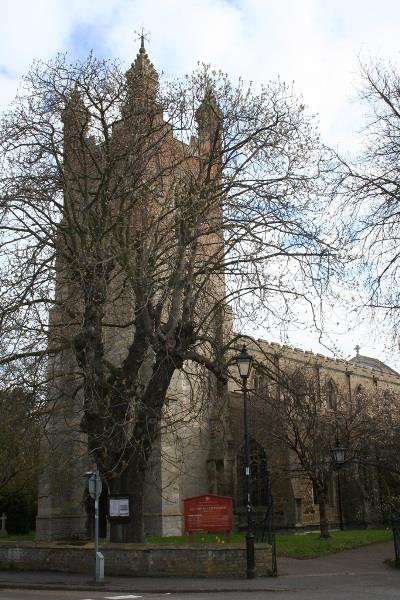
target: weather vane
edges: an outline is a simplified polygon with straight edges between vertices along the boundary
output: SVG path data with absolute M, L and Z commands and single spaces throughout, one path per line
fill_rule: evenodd
M 143 26 L 141 27 L 141 31 L 139 32 L 135 30 L 135 34 L 138 36 L 135 39 L 135 41 L 139 41 L 140 39 L 141 45 L 141 49 L 145 50 L 144 49 L 144 43 L 145 41 L 149 42 L 149 36 L 150 32 L 146 32 L 145 34 L 145 30 Z

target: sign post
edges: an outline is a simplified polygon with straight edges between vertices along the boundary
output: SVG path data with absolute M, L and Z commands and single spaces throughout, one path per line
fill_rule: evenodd
M 95 509 L 95 538 L 94 542 L 95 552 L 95 582 L 101 582 L 104 578 L 104 555 L 99 552 L 99 500 L 102 490 L 102 482 L 98 468 L 95 472 L 87 473 L 88 477 L 88 489 L 90 496 L 94 499 Z

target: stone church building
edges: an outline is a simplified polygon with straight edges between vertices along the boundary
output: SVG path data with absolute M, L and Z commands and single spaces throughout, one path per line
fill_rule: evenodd
M 145 528 L 147 534 L 172 535 L 183 533 L 183 499 L 204 494 L 216 494 L 234 497 L 235 525 L 240 528 L 245 522 L 241 477 L 243 469 L 243 400 L 234 381 L 229 383 L 222 403 L 213 402 L 194 410 L 197 418 L 174 420 L 173 416 L 183 407 L 176 401 L 177 391 L 182 399 L 188 396 L 187 381 L 177 373 L 171 385 L 165 418 L 174 424 L 163 429 L 153 449 L 146 477 L 145 508 Z M 261 340 L 247 340 L 248 348 L 257 363 L 249 387 L 255 391 L 250 398 L 250 419 L 254 515 L 265 515 L 272 494 L 274 501 L 275 527 L 291 531 L 318 527 L 319 519 L 318 507 L 311 482 L 292 470 L 293 458 L 289 450 L 275 446 L 271 441 L 271 426 L 264 400 L 268 394 L 277 393 L 276 379 L 267 377 L 261 365 L 268 363 L 268 370 L 292 372 L 299 369 L 317 375 L 319 384 L 328 404 L 333 403 L 336 394 L 345 393 L 349 399 L 363 389 L 373 391 L 378 386 L 400 392 L 400 375 L 379 361 L 358 354 L 350 361 L 337 360 Z M 93 468 L 87 454 L 87 438 L 80 429 L 82 397 L 78 393 L 70 394 L 75 377 L 64 373 L 74 373 L 75 367 L 71 352 L 65 351 L 50 363 L 49 401 L 57 403 L 57 409 L 49 413 L 46 442 L 43 446 L 43 454 L 46 465 L 40 478 L 37 523 L 37 540 L 84 538 L 88 536 L 90 505 L 87 497 L 85 472 Z M 331 524 L 338 526 L 341 519 L 350 524 L 368 519 L 362 514 L 362 499 L 354 500 L 357 492 L 351 491 L 353 502 L 344 500 L 342 514 L 339 514 L 337 482 L 334 478 L 329 494 L 328 503 L 328 517 Z M 142 76 L 154 83 L 157 77 L 143 46 L 127 76 L 138 82 Z M 114 329 L 106 343 L 107 350 L 113 357 L 124 352 L 124 335 Z M 100 529 L 102 537 L 107 535 L 107 493 L 105 489 L 100 500 L 101 518 Z M 112 309 L 115 314 L 129 315 L 129 300 L 121 293 Z M 50 324 L 57 328 L 65 317 L 57 307 L 50 316 Z M 72 293 L 59 279 L 56 292 L 58 302 Z M 379 520 L 378 499 L 374 511 L 367 516 L 371 520 Z M 115 134 L 123 136 L 125 126 L 122 122 Z M 68 113 L 63 122 L 68 128 Z
M 262 367 L 266 362 L 283 373 L 301 374 L 308 382 L 312 381 L 317 395 L 315 406 L 334 417 L 337 406 L 353 407 L 356 414 L 359 401 L 377 393 L 400 393 L 400 375 L 381 361 L 357 353 L 350 361 L 329 358 L 321 355 L 257 339 L 249 347 L 260 368 L 253 370 L 251 387 L 254 391 L 254 400 L 250 404 L 250 426 L 254 456 L 252 464 L 257 473 L 253 474 L 253 498 L 255 521 L 265 513 L 265 505 L 268 499 L 261 471 L 263 467 L 267 470 L 274 506 L 274 525 L 276 529 L 290 532 L 319 529 L 319 511 L 317 491 L 311 481 L 305 477 L 293 452 L 279 442 L 274 441 L 270 414 L 263 404 L 263 399 L 273 394 L 280 394 L 278 379 L 264 374 Z M 381 523 L 384 518 L 382 510 L 384 493 L 378 480 L 376 469 L 350 461 L 346 468 L 335 471 L 330 482 L 326 508 L 328 520 L 332 529 L 347 526 L 363 527 L 375 523 Z M 229 396 L 229 443 L 225 445 L 223 455 L 224 467 L 228 462 L 231 479 L 224 492 L 235 497 L 239 524 L 244 518 L 244 510 L 241 505 L 240 474 L 240 455 L 243 450 L 241 443 L 243 432 L 241 414 L 243 409 L 241 395 L 231 390 Z M 338 445 L 338 440 L 333 434 L 327 445 L 332 449 Z M 332 452 L 325 460 L 332 460 Z M 220 493 L 225 488 L 217 486 Z

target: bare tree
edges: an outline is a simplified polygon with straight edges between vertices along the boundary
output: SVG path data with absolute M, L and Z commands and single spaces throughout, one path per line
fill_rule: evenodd
M 357 260 L 356 273 L 357 282 L 362 282 L 362 296 L 364 306 L 376 310 L 388 317 L 391 324 L 394 338 L 397 343 L 399 332 L 399 293 L 397 284 L 399 264 L 399 164 L 400 140 L 399 136 L 400 118 L 400 77 L 394 66 L 371 61 L 360 65 L 362 82 L 360 98 L 368 110 L 367 121 L 363 131 L 363 146 L 358 158 L 347 158 L 341 157 L 339 171 L 340 186 L 334 189 L 343 199 L 341 207 L 349 236 L 352 255 Z
M 34 397 L 21 388 L 11 388 L 0 392 L 0 494 L 3 499 L 10 493 L 24 493 L 36 498 L 36 490 L 39 465 L 39 446 L 42 427 L 41 421 L 43 417 L 38 404 Z
M 177 419 L 166 410 L 166 397 L 177 394 L 179 377 L 186 377 L 195 398 L 210 394 L 209 373 L 223 385 L 228 375 L 227 365 L 238 336 L 231 334 L 229 303 L 240 320 L 280 312 L 287 319 L 291 302 L 316 289 L 320 292 L 329 270 L 329 247 L 322 242 L 314 192 L 322 161 L 317 131 L 302 105 L 284 83 L 270 84 L 256 93 L 241 82 L 233 86 L 226 76 L 204 67 L 184 80 L 161 85 L 143 47 L 125 77 L 117 65 L 90 57 L 86 62 L 71 66 L 62 55 L 50 63 L 34 65 L 12 110 L 3 118 L 1 138 L 1 188 L 3 264 L 0 303 L 4 354 L 2 365 L 48 355 L 49 397 L 57 414 L 57 402 L 64 420 L 68 405 L 81 414 L 80 429 L 87 437 L 88 448 L 112 494 L 133 491 L 135 504 L 134 518 L 123 534 L 112 526 L 111 540 L 143 540 L 143 483 L 150 453 L 162 425 Z M 184 408 L 186 418 L 196 409 L 187 402 Z
M 364 392 L 359 397 L 365 417 L 365 435 L 355 457 L 355 462 L 361 474 L 367 474 L 367 477 L 357 477 L 357 481 L 367 502 L 374 500 L 368 473 L 372 473 L 377 483 L 381 508 L 381 517 L 388 520 L 394 517 L 398 518 L 400 502 L 400 487 L 399 482 L 400 470 L 398 465 L 400 421 L 400 397 L 398 391 L 390 388 L 378 386 L 372 393 Z
M 312 482 L 316 501 L 319 507 L 321 538 L 330 538 L 327 508 L 329 491 L 338 466 L 335 462 L 332 450 L 338 444 L 346 448 L 346 464 L 354 464 L 355 458 L 360 458 L 362 450 L 366 448 L 366 435 L 371 421 L 364 403 L 354 407 L 350 401 L 346 390 L 337 389 L 331 380 L 321 385 L 319 365 L 311 364 L 288 372 L 281 371 L 278 381 L 279 393 L 268 398 L 274 425 L 272 430 L 274 438 L 290 450 L 294 458 L 291 468 L 291 474 L 300 477 L 306 477 Z

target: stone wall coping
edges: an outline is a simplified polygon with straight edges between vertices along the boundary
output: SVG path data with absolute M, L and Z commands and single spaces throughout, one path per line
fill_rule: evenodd
M 231 550 L 243 550 L 247 547 L 245 543 L 230 543 L 226 542 L 222 543 L 183 543 L 179 544 L 167 543 L 112 543 L 108 542 L 102 543 L 100 541 L 99 549 L 108 550 L 116 550 L 127 551 L 131 550 L 146 551 L 163 550 L 168 549 L 180 551 L 195 550 L 203 549 L 206 550 L 210 549 L 224 551 L 227 547 Z M 59 549 L 64 549 L 82 551 L 93 551 L 94 547 L 94 542 L 79 543 L 71 542 L 41 542 L 23 541 L 19 542 L 15 541 L 0 541 L 0 549 L 15 548 Z M 261 549 L 270 547 L 269 543 L 260 543 L 256 542 L 256 547 Z

